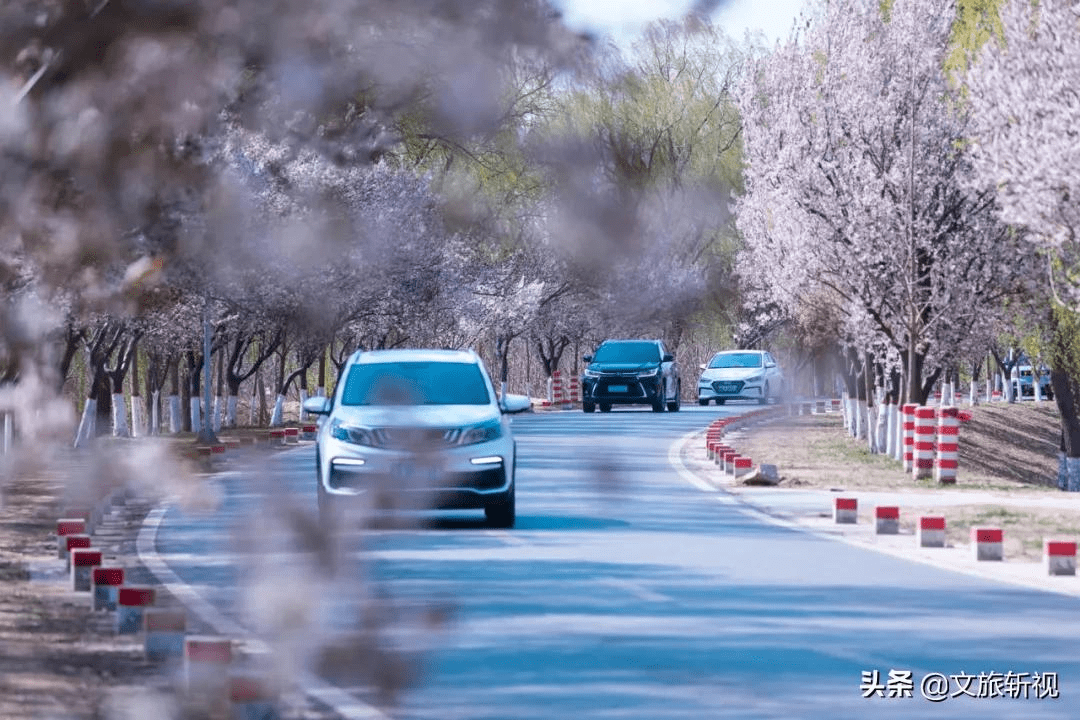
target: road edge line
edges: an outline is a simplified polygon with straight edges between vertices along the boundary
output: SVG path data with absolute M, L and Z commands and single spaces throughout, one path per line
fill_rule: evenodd
M 251 638 L 251 633 L 219 611 L 174 572 L 156 550 L 157 534 L 164 517 L 172 504 L 168 501 L 163 501 L 154 507 L 144 518 L 136 538 L 136 552 L 140 561 L 162 586 L 181 602 L 185 607 L 218 633 L 243 639 L 259 652 L 268 652 L 265 644 Z M 378 709 L 353 697 L 343 690 L 311 674 L 305 674 L 298 684 L 305 695 L 315 699 L 346 720 L 392 720 L 389 716 Z

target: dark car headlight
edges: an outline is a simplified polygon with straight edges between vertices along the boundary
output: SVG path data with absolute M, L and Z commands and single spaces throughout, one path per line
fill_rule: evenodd
M 648 378 L 657 376 L 659 372 L 659 367 L 648 370 L 637 372 L 637 377 L 642 378 Z

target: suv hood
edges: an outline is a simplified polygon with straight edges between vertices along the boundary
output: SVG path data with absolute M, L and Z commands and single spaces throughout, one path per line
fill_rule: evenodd
M 364 427 L 450 428 L 476 424 L 501 418 L 502 414 L 496 405 L 416 405 L 391 407 L 381 406 L 338 406 L 332 416 L 346 423 Z
M 661 364 L 657 361 L 638 363 L 614 362 L 607 363 L 603 362 L 598 363 L 596 362 L 589 364 L 588 369 L 597 372 L 613 372 L 628 373 L 646 371 L 655 369 Z

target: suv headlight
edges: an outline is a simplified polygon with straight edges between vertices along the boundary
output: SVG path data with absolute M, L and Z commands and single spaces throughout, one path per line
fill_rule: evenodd
M 600 377 L 600 373 L 586 368 L 582 374 L 586 377 L 595 378 Z
M 330 428 L 330 435 L 335 439 L 352 444 L 373 447 L 377 445 L 374 433 L 369 429 L 345 424 L 336 419 L 332 421 Z
M 659 367 L 650 370 L 642 371 L 638 372 L 637 376 L 640 378 L 655 377 L 659 372 Z
M 502 423 L 500 419 L 495 419 L 476 425 L 462 428 L 459 441 L 459 445 L 470 445 L 490 441 L 498 438 L 502 436 Z

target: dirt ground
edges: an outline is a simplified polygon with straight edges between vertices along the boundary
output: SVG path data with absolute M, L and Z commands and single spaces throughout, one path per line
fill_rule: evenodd
M 1080 538 L 1080 505 L 1057 489 L 1059 414 L 1053 402 L 998 403 L 962 409 L 973 416 L 959 428 L 959 472 L 955 486 L 941 486 L 933 480 L 914 480 L 893 458 L 869 453 L 865 442 L 854 439 L 844 429 L 840 413 L 794 416 L 755 427 L 729 441 L 736 450 L 753 458 L 755 463 L 774 463 L 783 479 L 777 491 L 792 487 L 852 491 L 912 492 L 912 501 L 901 514 L 901 528 L 914 531 L 914 519 L 921 515 L 944 515 L 950 544 L 967 544 L 970 526 L 990 526 L 1004 529 L 1004 553 L 1008 560 L 1041 560 L 1044 537 Z M 972 504 L 934 504 L 933 493 L 945 491 L 971 492 Z M 860 522 L 872 523 L 871 507 L 860 510 Z M 1045 507 L 1048 498 L 1061 497 L 1061 506 Z

